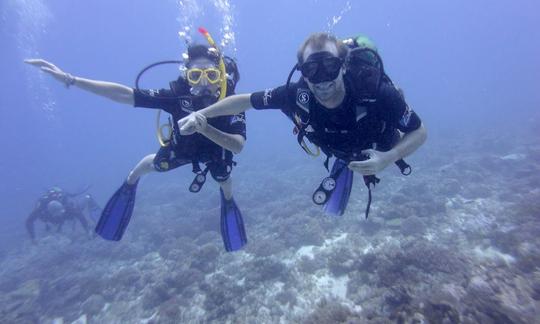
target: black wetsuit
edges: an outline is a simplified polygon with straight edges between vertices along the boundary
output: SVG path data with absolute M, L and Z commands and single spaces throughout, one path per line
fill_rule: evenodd
M 78 203 L 76 200 L 61 192 L 56 192 L 52 193 L 48 193 L 39 199 L 33 211 L 31 212 L 26 221 L 26 226 L 28 233 L 33 241 L 35 238 L 35 232 L 34 223 L 38 220 L 44 222 L 47 230 L 49 230 L 49 225 L 52 224 L 57 226 L 57 231 L 61 231 L 63 224 L 69 220 L 78 220 L 85 232 L 89 233 L 89 227 L 83 211 L 88 206 Z M 49 212 L 47 208 L 48 204 L 53 200 L 61 203 L 65 210 L 62 216 L 56 217 Z M 90 205 L 88 208 L 92 208 Z
M 186 164 L 197 163 L 205 163 L 214 179 L 219 182 L 227 180 L 232 169 L 233 161 L 233 156 L 232 152 L 221 147 L 200 134 L 196 133 L 188 136 L 180 136 L 177 124 L 178 120 L 187 116 L 192 112 L 206 107 L 217 101 L 213 98 L 198 97 L 190 94 L 188 87 L 183 87 L 179 90 L 164 89 L 158 90 L 134 90 L 135 107 L 161 109 L 170 114 L 172 118 L 173 128 L 173 139 L 168 146 L 161 147 L 157 153 L 153 163 L 157 171 L 164 172 Z M 246 139 L 245 113 L 232 116 L 225 116 L 208 119 L 208 124 L 225 133 L 242 135 Z
M 373 148 L 382 151 L 387 151 L 395 144 L 399 130 L 404 133 L 412 132 L 420 127 L 421 121 L 417 114 L 409 108 L 399 90 L 389 81 L 383 82 L 375 98 L 363 102 L 354 97 L 351 88 L 351 79 L 345 75 L 346 95 L 341 105 L 333 109 L 328 109 L 320 104 L 303 80 L 290 84 L 288 89 L 284 86 L 253 93 L 251 97 L 251 104 L 256 109 L 279 109 L 298 126 L 298 120 L 305 124 L 309 123 L 310 127 L 305 130 L 306 136 L 309 140 L 320 147 L 325 153 L 330 154 L 347 161 L 354 160 L 361 150 Z

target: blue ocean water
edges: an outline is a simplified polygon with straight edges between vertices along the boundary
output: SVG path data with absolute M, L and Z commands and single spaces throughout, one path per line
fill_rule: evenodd
M 538 138 L 540 95 L 540 9 L 535 1 L 375 1 L 255 1 L 239 0 L 127 1 L 5 0 L 0 3 L 0 145 L 3 153 L 0 162 L 0 262 L 2 266 L 0 319 L 4 322 L 133 322 L 335 322 L 423 318 L 436 323 L 437 319 L 512 322 L 537 320 L 540 289 L 538 222 L 540 142 Z M 430 140 L 409 159 L 415 170 L 411 178 L 401 178 L 395 170 L 387 171 L 375 197 L 373 214 L 367 222 L 361 218 L 366 197 L 359 180 L 355 184 L 352 203 L 342 220 L 329 219 L 310 201 L 311 194 L 325 174 L 322 158 L 310 159 L 297 145 L 290 121 L 278 112 L 247 112 L 247 142 L 233 174 L 235 198 L 244 212 L 250 242 L 246 250 L 232 255 L 223 253 L 218 229 L 219 205 L 218 187 L 210 181 L 198 196 L 186 191 L 193 177 L 190 166 L 163 174 L 151 174 L 142 179 L 134 218 L 122 243 L 82 239 L 82 232 L 69 226 L 60 234 L 38 231 L 38 245 L 31 245 L 23 224 L 39 197 L 52 185 L 75 191 L 90 185 L 89 191 L 102 206 L 143 156 L 157 151 L 159 145 L 155 137 L 155 111 L 121 105 L 74 88 L 67 88 L 22 61 L 28 58 L 45 58 L 73 75 L 133 86 L 138 70 L 155 61 L 181 58 L 187 40 L 206 42 L 195 30 L 204 25 L 229 55 L 237 59 L 241 76 L 236 93 L 248 93 L 284 84 L 300 44 L 312 32 L 327 31 L 344 38 L 363 32 L 376 42 L 390 78 L 404 90 L 407 101 L 425 122 Z M 156 68 L 143 79 L 143 87 L 161 88 L 179 73 L 171 66 Z M 424 255 L 431 256 L 432 263 L 414 258 Z M 462 270 L 465 280 L 449 275 Z M 417 288 L 423 284 L 437 287 L 431 290 Z M 473 312 L 459 301 L 468 300 Z M 437 259 L 440 254 L 453 265 Z

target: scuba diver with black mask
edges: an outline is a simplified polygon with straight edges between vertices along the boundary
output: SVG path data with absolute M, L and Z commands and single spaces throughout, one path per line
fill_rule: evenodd
M 170 114 L 168 138 L 163 139 L 162 128 L 157 129 L 161 147 L 157 153 L 148 155 L 141 160 L 129 174 L 125 182 L 109 200 L 96 227 L 96 232 L 105 239 L 117 241 L 121 239 L 132 215 L 138 181 L 142 175 L 155 171 L 165 172 L 184 165 L 192 165 L 195 178 L 189 188 L 192 193 L 200 191 L 205 181 L 208 171 L 220 185 L 221 205 L 221 233 L 226 251 L 235 251 L 241 249 L 247 242 L 242 215 L 232 196 L 232 183 L 230 175 L 234 164 L 233 153 L 239 153 L 243 148 L 246 138 L 245 113 L 211 119 L 201 118 L 200 132 L 191 136 L 179 136 L 178 120 L 214 103 L 226 96 L 234 94 L 234 88 L 239 79 L 239 74 L 234 60 L 221 54 L 208 32 L 201 28 L 200 30 L 207 39 L 210 45 L 189 45 L 184 58 L 184 74 L 170 84 L 170 89 L 148 90 L 134 89 L 120 84 L 86 79 L 76 77 L 62 71 L 51 63 L 41 60 L 26 60 L 27 63 L 37 66 L 68 86 L 75 86 L 118 102 L 139 107 L 160 109 Z M 199 163 L 204 164 L 204 169 L 200 167 Z
M 317 156 L 322 151 L 326 156 L 325 166 L 327 170 L 330 157 L 337 158 L 328 177 L 324 179 L 312 198 L 315 204 L 324 205 L 325 213 L 342 216 L 349 200 L 354 172 L 361 174 L 368 189 L 369 196 L 365 214 L 367 219 L 371 202 L 371 188 L 380 181 L 375 175 L 394 162 L 406 176 L 412 169 L 402 159 L 417 150 L 426 141 L 427 133 L 419 117 L 406 103 L 402 93 L 386 75 L 378 52 L 362 37 L 340 40 L 326 33 L 315 33 L 308 37 L 297 52 L 297 63 L 289 75 L 286 85 L 249 94 L 231 96 L 179 121 L 180 133 L 187 135 L 201 131 L 201 115 L 207 118 L 240 113 L 252 107 L 258 110 L 279 109 L 294 123 L 294 132 L 301 147 L 310 155 Z M 296 83 L 290 81 L 295 71 L 301 71 L 302 77 Z M 306 138 L 314 145 L 315 151 L 306 144 Z
M 77 220 L 81 225 L 85 233 L 90 234 L 89 224 L 84 211 L 88 214 L 88 218 L 96 222 L 102 210 L 90 194 L 84 194 L 85 190 L 80 193 L 69 193 L 57 187 L 51 187 L 45 194 L 41 196 L 34 208 L 27 218 L 25 225 L 28 233 L 33 243 L 36 243 L 36 237 L 34 223 L 39 220 L 44 223 L 46 231 L 50 231 L 50 225 L 56 225 L 57 232 L 61 232 L 63 226 L 66 221 L 73 221 Z

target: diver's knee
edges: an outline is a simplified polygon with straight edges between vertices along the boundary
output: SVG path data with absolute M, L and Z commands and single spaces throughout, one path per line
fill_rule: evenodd
M 132 170 L 128 175 L 127 179 L 127 183 L 131 185 L 136 183 L 140 177 L 136 172 L 135 174 L 135 170 Z
M 231 179 L 230 175 L 222 175 L 224 176 L 218 175 L 212 175 L 213 179 L 223 188 L 224 187 L 230 186 L 232 180 Z
M 153 165 L 153 162 L 155 158 L 156 154 L 150 154 L 146 156 L 142 159 L 141 163 L 142 161 L 143 163 Z

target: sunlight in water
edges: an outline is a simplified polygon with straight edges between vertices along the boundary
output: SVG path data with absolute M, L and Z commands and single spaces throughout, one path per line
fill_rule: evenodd
M 193 42 L 193 38 L 196 33 L 202 18 L 208 14 L 220 20 L 219 27 L 219 35 L 213 35 L 216 42 L 220 44 L 222 50 L 231 56 L 235 56 L 237 49 L 234 28 L 235 19 L 233 13 L 233 6 L 231 6 L 230 0 L 214 0 L 210 1 L 182 0 L 177 1 L 180 15 L 177 19 L 180 25 L 180 29 L 178 33 L 181 39 L 187 44 Z
M 336 25 L 340 22 L 344 15 L 350 12 L 352 8 L 351 1 L 347 1 L 344 6 L 341 10 L 338 15 L 335 15 L 328 19 L 326 32 L 332 33 Z
M 47 32 L 47 28 L 53 16 L 46 4 L 43 0 L 8 0 L 7 7 L 12 10 L 7 10 L 4 12 L 11 12 L 16 22 L 16 32 L 15 37 L 21 60 L 28 58 L 33 58 L 40 57 L 40 53 L 38 49 L 39 41 Z M 49 119 L 54 119 L 56 102 L 48 85 L 45 74 L 41 73 L 36 73 L 31 69 L 25 69 L 25 78 L 28 90 L 31 95 L 32 107 L 39 107 L 44 111 Z

